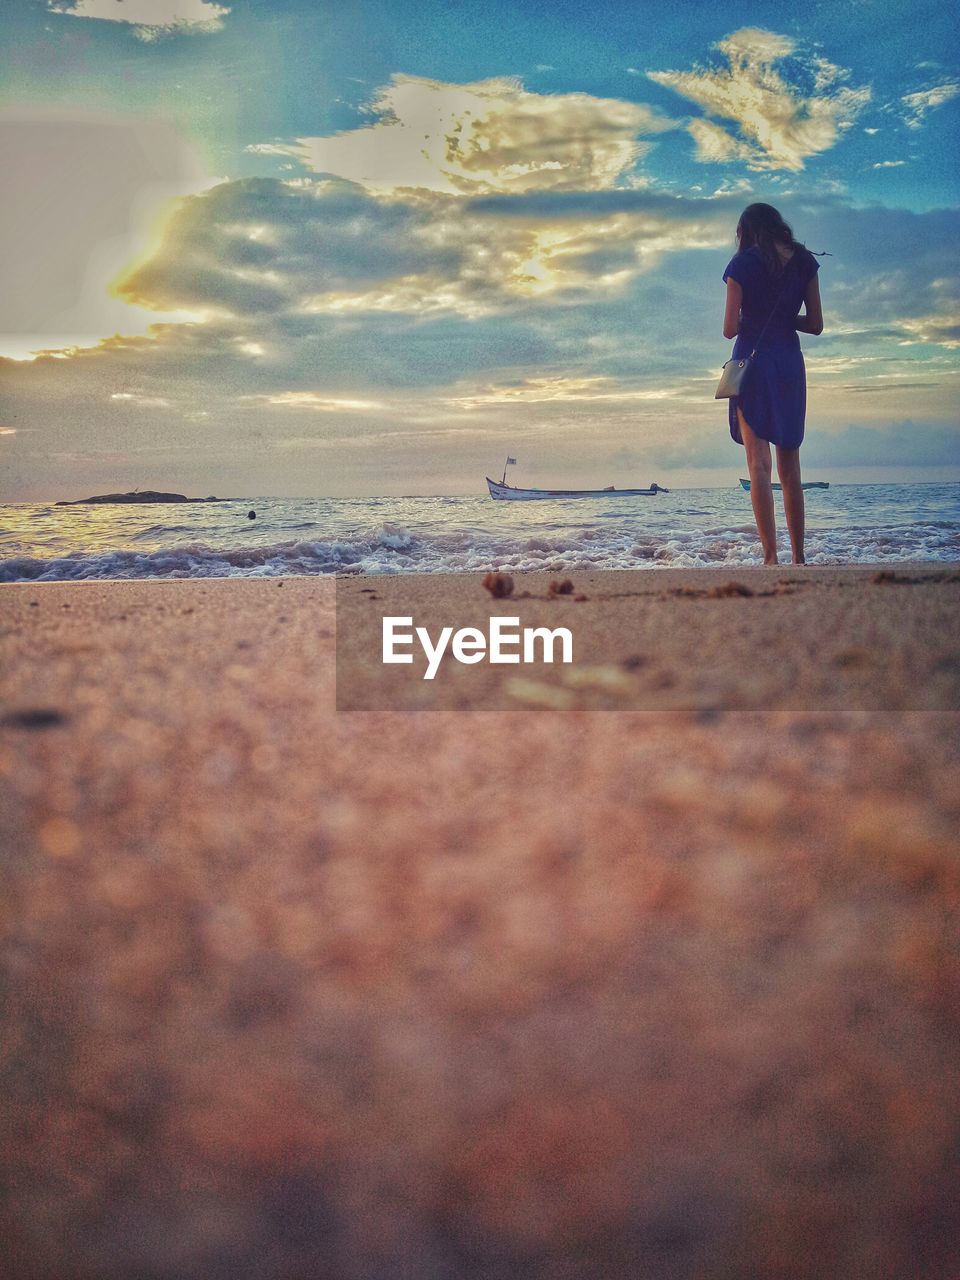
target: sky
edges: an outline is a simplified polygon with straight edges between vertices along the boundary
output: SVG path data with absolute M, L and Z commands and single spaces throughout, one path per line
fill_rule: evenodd
M 701 486 L 734 483 L 746 464 L 713 390 L 731 346 L 721 335 L 725 269 L 741 209 L 756 199 L 774 204 L 820 261 L 825 333 L 802 338 L 809 379 L 804 477 L 846 482 L 960 480 L 958 221 L 960 86 L 956 28 L 949 5 L 872 0 L 665 6 L 644 0 L 235 0 L 3 0 L 6 38 L 0 57 L 0 146 L 7 190 L 0 216 L 5 288 L 0 299 L 0 501 L 42 501 L 137 487 L 226 496 L 480 493 L 512 454 L 514 484 Z

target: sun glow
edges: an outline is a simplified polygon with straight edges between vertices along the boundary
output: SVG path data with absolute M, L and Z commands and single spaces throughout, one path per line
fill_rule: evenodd
M 97 347 L 107 334 L 146 337 L 157 322 L 180 323 L 197 318 L 181 307 L 155 309 L 123 297 L 116 286 L 134 263 L 147 263 L 156 255 L 180 198 L 201 193 L 220 181 L 209 177 L 196 150 L 168 122 L 134 116 L 119 118 L 94 110 L 7 106 L 0 113 L 5 165 L 17 173 L 18 199 L 9 201 L 3 212 L 3 235 L 14 240 L 29 238 L 39 249 L 30 260 L 13 257 L 6 266 L 0 341 L 0 355 L 23 362 Z

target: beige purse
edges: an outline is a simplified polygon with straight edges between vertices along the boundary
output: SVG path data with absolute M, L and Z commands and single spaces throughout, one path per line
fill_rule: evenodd
M 755 353 L 755 349 L 750 356 L 728 361 L 723 365 L 721 378 L 715 394 L 715 398 L 731 398 L 739 395 Z

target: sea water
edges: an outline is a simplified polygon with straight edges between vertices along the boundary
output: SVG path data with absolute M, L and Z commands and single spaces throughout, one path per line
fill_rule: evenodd
M 447 571 L 640 569 L 749 566 L 762 562 L 749 494 L 737 485 L 723 488 L 679 489 L 649 497 L 503 502 L 484 496 L 427 496 L 347 498 L 254 498 L 205 504 L 97 505 L 0 504 L 0 582 L 136 578 L 247 577 L 349 573 L 402 573 Z M 841 485 L 806 492 L 806 560 L 817 565 L 960 561 L 960 483 Z M 780 493 L 775 496 L 782 562 L 791 559 Z

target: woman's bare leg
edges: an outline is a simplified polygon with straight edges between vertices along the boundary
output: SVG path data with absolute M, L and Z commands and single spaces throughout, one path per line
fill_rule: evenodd
M 751 483 L 751 499 L 762 548 L 765 566 L 778 564 L 777 549 L 777 539 L 771 482 L 772 462 L 769 442 L 757 436 L 747 424 L 738 405 L 737 410 L 738 421 L 747 456 L 747 462 Z
M 805 564 L 804 550 L 805 522 L 804 497 L 802 488 L 799 455 L 799 448 L 788 449 L 777 446 L 777 467 L 779 479 L 783 490 L 785 515 L 793 553 L 793 564 Z

